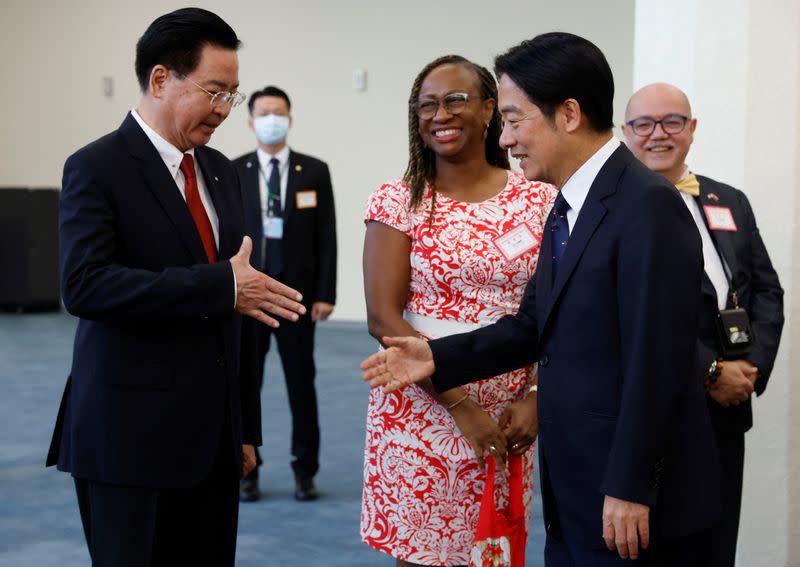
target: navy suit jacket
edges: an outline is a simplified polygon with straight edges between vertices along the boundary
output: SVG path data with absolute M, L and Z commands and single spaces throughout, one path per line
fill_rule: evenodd
M 162 158 L 130 113 L 119 129 L 77 151 L 65 163 L 60 204 L 60 263 L 63 300 L 68 311 L 79 318 L 72 363 L 47 462 L 80 478 L 118 484 L 158 487 L 187 487 L 208 476 L 220 443 L 232 443 L 240 467 L 242 442 L 260 445 L 260 406 L 253 323 L 235 312 L 234 278 L 228 259 L 237 252 L 244 234 L 241 202 L 236 173 L 229 160 L 217 151 L 199 146 L 194 153 L 219 219 L 219 262 L 209 264 L 191 214 Z
M 759 368 L 759 377 L 755 384 L 755 391 L 759 396 L 765 391 L 777 353 L 784 321 L 783 306 L 783 291 L 762 239 L 751 207 L 744 193 L 732 187 L 703 176 L 697 176 L 700 186 L 700 196 L 695 199 L 702 209 L 706 206 L 724 207 L 729 209 L 736 226 L 736 231 L 716 230 L 709 227 L 706 215 L 702 215 L 718 253 L 730 270 L 739 305 L 748 312 L 755 341 L 750 353 L 744 357 Z M 702 301 L 698 337 L 696 377 L 704 378 L 713 360 L 721 356 L 720 341 L 717 326 L 718 305 L 716 292 L 709 278 L 704 273 L 702 285 Z M 708 396 L 708 406 L 714 427 L 721 431 L 742 433 L 750 429 L 753 423 L 751 400 L 737 406 L 725 408 Z M 727 307 L 732 309 L 733 303 L 729 292 Z
M 538 394 L 540 471 L 546 527 L 555 537 L 586 548 L 606 548 L 602 536 L 602 508 L 605 495 L 650 505 L 651 540 L 655 543 L 710 528 L 718 513 L 718 469 L 702 383 L 693 373 L 702 262 L 700 239 L 692 219 L 673 186 L 641 164 L 623 145 L 604 164 L 592 185 L 571 234 L 555 280 L 551 282 L 550 219 L 545 227 L 537 269 L 527 288 L 518 313 L 472 333 L 453 336 L 430 342 L 437 370 L 432 380 L 439 391 L 538 361 Z
M 286 196 L 283 206 L 284 231 L 283 238 L 283 272 L 280 277 L 281 281 L 302 293 L 306 305 L 319 301 L 336 304 L 336 292 L 337 246 L 335 210 L 331 178 L 327 164 L 317 158 L 290 150 Z M 259 189 L 259 164 L 256 152 L 251 152 L 234 160 L 241 184 L 246 233 L 254 240 L 253 262 L 256 268 L 263 269 L 256 261 L 261 257 L 263 228 Z M 316 191 L 316 207 L 297 208 L 297 192 Z

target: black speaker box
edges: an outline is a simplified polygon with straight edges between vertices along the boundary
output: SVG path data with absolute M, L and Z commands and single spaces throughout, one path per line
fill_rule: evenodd
M 58 262 L 58 206 L 59 190 L 51 189 L 0 188 L 0 309 L 8 311 L 35 311 L 60 309 Z

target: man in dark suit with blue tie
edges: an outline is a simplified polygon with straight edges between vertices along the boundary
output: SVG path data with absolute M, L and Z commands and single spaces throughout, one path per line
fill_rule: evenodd
M 268 86 L 251 94 L 248 103 L 250 117 L 249 124 L 258 142 L 258 149 L 234 160 L 240 180 L 244 207 L 245 231 L 254 241 L 253 266 L 303 293 L 308 313 L 294 325 L 284 325 L 277 329 L 261 326 L 257 327 L 258 359 L 262 385 L 264 361 L 274 334 L 283 366 L 292 419 L 291 448 L 293 470 L 295 478 L 295 498 L 300 501 L 317 500 L 318 493 L 313 480 L 319 468 L 320 433 L 315 385 L 314 341 L 315 323 L 327 319 L 334 309 L 336 293 L 336 265 L 337 249 L 335 212 L 331 177 L 326 163 L 312 156 L 294 151 L 287 144 L 288 132 L 292 121 L 290 100 L 286 92 L 276 86 Z M 242 480 L 240 495 L 241 501 L 253 501 L 259 498 L 259 469 L 262 460 L 258 454 L 258 465 L 249 476 Z
M 269 313 L 294 321 L 303 310 L 300 294 L 250 267 L 251 242 L 245 237 L 236 171 L 223 155 L 204 146 L 243 96 L 238 91 L 238 38 L 228 24 L 211 12 L 190 7 L 161 16 L 150 25 L 137 43 L 135 67 L 142 94 L 139 106 L 128 114 L 119 129 L 78 150 L 65 163 L 60 206 L 60 262 L 63 299 L 68 311 L 79 318 L 72 363 L 47 461 L 74 477 L 83 526 L 93 566 L 234 565 L 236 543 L 239 477 L 255 466 L 254 446 L 260 444 L 260 414 L 254 332 L 255 321 L 276 326 Z
M 711 555 L 708 567 L 735 567 L 742 492 L 745 452 L 745 434 L 753 425 L 751 395 L 764 393 L 776 358 L 784 322 L 783 305 L 783 290 L 759 231 L 750 203 L 743 192 L 710 178 L 692 173 L 686 163 L 697 123 L 686 95 L 672 84 L 656 83 L 640 88 L 628 102 L 623 132 L 632 151 L 648 168 L 662 175 L 679 189 L 682 198 L 692 214 L 703 243 L 704 269 L 696 356 L 695 379 L 706 384 L 708 406 L 720 459 L 722 512 L 707 541 Z M 752 345 L 736 354 L 726 353 L 718 328 L 719 312 L 737 307 L 745 309 L 752 327 Z
M 545 228 L 536 273 L 529 284 L 518 313 L 479 330 L 426 343 L 415 338 L 390 338 L 384 341 L 390 348 L 367 359 L 362 365 L 371 384 L 392 390 L 429 377 L 439 391 L 538 361 L 538 402 L 540 473 L 547 537 L 544 554 L 547 566 L 622 566 L 628 558 L 649 566 L 703 566 L 700 542 L 718 514 L 718 471 L 702 385 L 692 377 L 702 261 L 700 241 L 687 210 L 672 187 L 641 164 L 612 134 L 613 75 L 602 53 L 591 42 L 568 33 L 548 33 L 518 45 L 496 59 L 495 68 L 499 78 L 499 107 L 505 121 L 501 142 L 517 158 L 526 177 L 553 183 L 561 192 Z M 503 460 L 508 449 L 515 452 L 514 415 L 507 446 L 494 448 L 495 458 Z

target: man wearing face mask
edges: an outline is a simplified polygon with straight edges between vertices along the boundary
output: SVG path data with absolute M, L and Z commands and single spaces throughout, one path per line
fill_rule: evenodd
M 259 142 L 256 151 L 243 155 L 234 161 L 239 175 L 244 206 L 245 230 L 253 239 L 252 265 L 282 282 L 287 283 L 302 293 L 308 313 L 293 325 L 282 325 L 277 330 L 259 324 L 258 353 L 263 387 L 263 364 L 274 333 L 283 367 L 292 417 L 291 462 L 295 477 L 295 498 L 300 501 L 316 500 L 319 496 L 312 478 L 317 474 L 320 438 L 316 395 L 313 350 L 315 322 L 327 319 L 334 309 L 336 290 L 336 223 L 331 179 L 327 164 L 319 159 L 293 151 L 287 146 L 287 135 L 292 122 L 290 99 L 284 91 L 272 85 L 251 94 L 248 104 L 250 113 L 249 125 Z M 240 484 L 241 501 L 256 501 L 259 497 L 257 466 Z M 257 454 L 259 467 L 263 461 Z

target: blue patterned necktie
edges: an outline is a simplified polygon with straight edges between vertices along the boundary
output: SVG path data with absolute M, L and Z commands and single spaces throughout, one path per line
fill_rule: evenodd
M 552 279 L 555 280 L 559 265 L 566 249 L 569 236 L 569 226 L 566 214 L 570 206 L 560 191 L 553 206 L 551 225 L 552 272 Z

